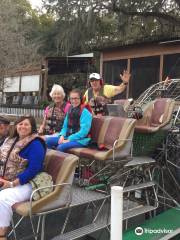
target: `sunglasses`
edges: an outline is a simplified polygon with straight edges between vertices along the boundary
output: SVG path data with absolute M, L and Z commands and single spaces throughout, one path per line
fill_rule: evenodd
M 89 82 L 99 81 L 100 79 L 93 78 L 89 80 L 91 81 Z

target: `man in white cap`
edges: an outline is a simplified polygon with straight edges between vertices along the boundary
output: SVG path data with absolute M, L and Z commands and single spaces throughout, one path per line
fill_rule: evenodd
M 124 70 L 122 75 L 121 73 L 120 75 L 120 79 L 121 77 L 122 83 L 118 86 L 103 84 L 103 80 L 100 75 L 101 74 L 95 73 L 90 74 L 89 78 L 89 82 L 90 86 L 87 90 L 84 95 L 85 102 L 90 104 L 91 107 L 95 115 L 106 115 L 106 104 L 111 101 L 111 98 L 118 94 L 122 93 L 126 88 L 126 85 L 127 87 L 131 75 L 130 74 L 128 71 Z
M 0 116 L 0 146 L 2 145 L 5 139 L 9 134 L 9 130 L 10 122 L 7 118 Z

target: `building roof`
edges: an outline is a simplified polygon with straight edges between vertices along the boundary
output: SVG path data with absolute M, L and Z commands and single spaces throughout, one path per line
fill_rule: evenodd
M 79 57 L 84 58 L 84 57 L 88 58 L 86 57 L 93 58 L 94 57 L 94 53 L 86 53 L 84 54 L 72 55 L 68 57 Z
M 97 51 L 101 51 L 112 50 L 123 47 L 128 46 L 133 46 L 151 44 L 180 44 L 180 36 L 173 36 L 169 37 L 159 36 L 155 36 L 151 37 L 145 38 L 134 39 L 122 41 L 110 42 L 105 44 L 105 45 L 97 47 L 94 47 L 94 50 Z

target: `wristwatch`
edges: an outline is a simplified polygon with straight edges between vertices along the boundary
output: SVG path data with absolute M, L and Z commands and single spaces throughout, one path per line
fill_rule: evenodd
M 13 188 L 14 187 L 13 182 L 10 182 L 10 188 Z

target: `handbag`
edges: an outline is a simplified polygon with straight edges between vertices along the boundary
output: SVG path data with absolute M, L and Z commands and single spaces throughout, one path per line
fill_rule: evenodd
M 40 199 L 47 195 L 53 191 L 53 187 L 53 183 L 52 176 L 45 172 L 41 172 L 37 174 L 34 178 L 30 180 L 30 184 L 32 185 L 32 191 L 33 191 L 39 188 L 48 186 L 48 187 L 47 188 L 40 189 L 33 194 L 33 200 L 35 201 Z M 50 186 L 52 186 L 52 187 L 49 187 Z

